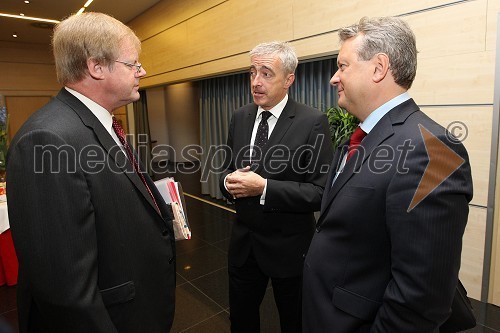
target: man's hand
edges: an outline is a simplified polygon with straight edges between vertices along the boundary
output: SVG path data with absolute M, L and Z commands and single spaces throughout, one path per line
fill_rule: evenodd
M 246 197 L 259 196 L 263 193 L 266 183 L 264 178 L 250 170 L 249 166 L 242 169 L 239 169 L 230 174 L 226 178 L 226 186 L 230 194 L 235 198 L 241 198 Z

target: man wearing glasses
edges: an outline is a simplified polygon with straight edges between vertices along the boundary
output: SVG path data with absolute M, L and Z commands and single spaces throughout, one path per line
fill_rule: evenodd
M 8 157 L 9 214 L 13 237 L 20 264 L 18 302 L 20 332 L 149 332 L 168 332 L 172 324 L 175 300 L 175 248 L 171 213 L 147 173 L 143 173 L 136 154 L 126 141 L 123 128 L 113 117 L 113 110 L 139 99 L 139 81 L 146 73 L 138 61 L 140 42 L 130 29 L 115 19 L 101 13 L 86 13 L 63 20 L 55 29 L 52 42 L 58 79 L 64 87 L 55 98 L 33 115 L 23 126 L 12 141 Z

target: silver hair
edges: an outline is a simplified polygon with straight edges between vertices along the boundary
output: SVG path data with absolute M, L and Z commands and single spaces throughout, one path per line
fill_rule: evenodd
M 290 74 L 294 73 L 297 67 L 298 63 L 297 56 L 293 48 L 288 42 L 275 41 L 258 44 L 249 53 L 251 57 L 255 56 L 276 55 L 279 57 L 283 64 L 283 67 L 286 74 Z
M 414 34 L 407 23 L 399 18 L 393 17 L 388 17 L 372 18 L 364 17 L 356 24 L 342 28 L 338 32 L 341 42 L 359 35 L 363 36 L 361 44 L 358 50 L 358 56 L 360 60 L 366 61 L 370 59 L 378 53 L 383 53 L 388 56 L 390 64 L 390 69 L 396 83 L 402 87 L 409 89 L 415 79 L 417 67 L 417 58 L 416 39 Z

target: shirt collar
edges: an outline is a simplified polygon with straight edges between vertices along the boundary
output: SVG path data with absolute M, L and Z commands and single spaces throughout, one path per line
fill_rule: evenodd
M 403 92 L 405 93 L 399 95 L 385 103 L 375 110 L 359 125 L 366 134 L 370 133 L 370 132 L 385 114 L 386 114 L 395 107 L 401 104 L 411 98 L 408 92 Z
M 73 95 L 83 103 L 97 118 L 106 129 L 110 134 L 112 130 L 112 115 L 104 108 L 89 98 L 78 92 L 70 88 L 66 87 L 64 88 Z
M 288 94 L 285 95 L 285 96 L 279 103 L 269 110 L 266 110 L 270 112 L 274 117 L 278 119 L 287 103 L 288 99 Z M 258 106 L 257 114 L 257 118 L 259 118 L 262 112 L 265 111 L 261 106 Z

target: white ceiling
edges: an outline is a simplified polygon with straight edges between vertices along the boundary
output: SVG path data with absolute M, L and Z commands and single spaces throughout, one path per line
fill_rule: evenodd
M 21 13 L 28 16 L 60 20 L 76 12 L 85 4 L 86 0 L 30 0 L 30 4 L 25 4 L 23 0 L 0 0 L 0 13 L 19 15 Z M 0 41 L 21 42 L 43 44 L 49 44 L 53 25 L 39 22 L 4 17 L 0 17 Z M 89 6 L 86 11 L 102 12 L 112 16 L 125 23 L 128 22 L 161 0 L 94 0 Z M 18 36 L 16 39 L 12 36 L 15 32 Z

